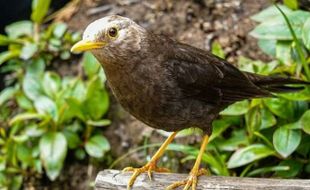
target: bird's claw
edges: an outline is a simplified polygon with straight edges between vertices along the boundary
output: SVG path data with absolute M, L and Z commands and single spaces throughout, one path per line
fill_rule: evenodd
M 123 169 L 123 172 L 133 172 L 133 173 L 127 185 L 127 189 L 130 190 L 135 181 L 138 176 L 142 173 L 147 172 L 148 174 L 149 179 L 152 180 L 152 172 L 158 172 L 162 173 L 166 172 L 170 172 L 170 170 L 166 168 L 161 168 L 157 167 L 155 162 L 150 162 L 144 166 L 140 168 L 127 167 Z
M 197 171 L 195 173 L 195 171 L 190 173 L 188 178 L 182 181 L 179 181 L 172 184 L 167 187 L 166 190 L 172 190 L 181 186 L 184 186 L 183 190 L 188 190 L 191 186 L 192 188 L 192 190 L 196 190 L 197 185 L 199 176 L 207 174 L 209 172 L 206 169 L 202 168 Z

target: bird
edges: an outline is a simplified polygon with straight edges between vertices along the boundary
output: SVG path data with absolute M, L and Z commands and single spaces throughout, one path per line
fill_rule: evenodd
M 198 156 L 187 178 L 169 185 L 166 189 L 173 189 L 183 186 L 185 190 L 190 188 L 196 190 L 199 176 L 206 174 L 206 169 L 200 168 L 201 160 L 212 132 L 212 121 L 216 119 L 221 111 L 231 104 L 241 100 L 274 96 L 274 93 L 293 92 L 301 90 L 310 83 L 302 80 L 277 76 L 267 76 L 241 71 L 235 66 L 205 50 L 197 48 L 187 44 L 179 42 L 164 35 L 156 34 L 147 30 L 132 20 L 118 15 L 110 15 L 97 20 L 89 24 L 84 31 L 82 40 L 72 46 L 71 51 L 75 53 L 90 51 L 97 59 L 103 68 L 106 75 L 108 84 L 116 98 L 123 108 L 139 120 L 151 127 L 171 132 L 169 136 L 153 156 L 149 162 L 142 167 L 138 168 L 127 167 L 123 170 L 133 172 L 126 188 L 130 189 L 139 175 L 146 172 L 151 180 L 152 172 L 168 172 L 167 168 L 158 168 L 157 163 L 167 147 L 173 140 L 179 131 L 188 128 L 200 128 L 204 132 Z

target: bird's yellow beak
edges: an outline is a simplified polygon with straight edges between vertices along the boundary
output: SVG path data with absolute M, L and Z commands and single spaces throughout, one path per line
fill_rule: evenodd
M 94 49 L 98 49 L 103 47 L 107 44 L 104 42 L 93 42 L 86 40 L 82 40 L 78 42 L 72 46 L 71 51 L 71 52 L 76 53 L 78 53 Z

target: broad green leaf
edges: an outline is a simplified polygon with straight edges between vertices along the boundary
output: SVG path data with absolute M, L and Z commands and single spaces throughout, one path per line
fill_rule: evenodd
M 283 0 L 284 4 L 288 7 L 294 10 L 298 9 L 298 0 Z
M 110 150 L 110 145 L 108 141 L 104 136 L 100 135 L 95 135 L 88 140 L 85 145 L 86 152 L 91 156 L 97 158 L 102 158 L 104 155 L 106 151 Z
M 250 32 L 250 35 L 260 39 L 283 40 L 293 40 L 293 38 L 287 25 L 284 18 L 279 16 L 271 19 L 266 19 L 268 20 L 258 25 L 255 29 Z M 297 10 L 298 11 L 293 11 L 293 12 L 286 15 L 288 18 L 292 26 L 294 31 L 296 34 L 297 38 L 301 39 L 302 27 L 306 19 L 310 17 L 310 13 L 305 11 Z
M 237 102 L 231 105 L 224 110 L 219 114 L 224 115 L 233 115 L 231 116 L 238 115 L 242 115 L 246 113 L 247 113 L 250 108 L 249 106 L 249 102 L 248 100 L 244 100 L 244 101 Z
M 93 126 L 99 127 L 103 126 L 107 126 L 111 124 L 111 121 L 107 119 L 101 119 L 103 120 L 93 121 L 91 120 L 87 121 L 87 124 Z
M 22 87 L 25 94 L 28 98 L 34 101 L 41 96 L 43 96 L 43 92 L 39 78 L 35 76 L 30 74 L 26 74 L 23 80 Z
M 26 120 L 35 119 L 41 119 L 45 116 L 44 115 L 36 113 L 23 113 L 19 114 L 15 116 L 11 119 L 9 123 L 11 124 L 9 125 L 12 125 L 16 123 L 17 122 Z
M 17 21 L 19 22 L 15 22 L 5 27 L 5 30 L 9 37 L 13 39 L 15 39 L 21 36 L 32 36 L 33 34 L 33 25 L 31 21 Z
M 261 122 L 260 129 L 263 129 L 268 128 L 274 126 L 277 122 L 277 121 L 275 117 L 269 110 L 265 108 L 261 108 L 260 110 L 261 116 L 261 120 L 262 118 Z
M 284 119 L 292 119 L 294 115 L 294 113 L 293 102 L 282 98 L 267 98 L 263 100 L 265 101 L 264 102 L 267 107 L 268 107 L 271 112 L 280 117 Z
M 8 61 L 13 58 L 15 58 L 19 56 L 20 52 L 19 50 L 14 50 L 10 51 L 5 51 L 0 53 L 0 65 Z
M 85 54 L 84 52 L 82 63 L 84 70 L 87 76 L 91 78 L 92 76 L 93 78 L 93 76 L 98 74 L 99 69 L 101 69 L 101 65 L 100 64 L 97 60 L 90 52 L 86 52 Z
M 223 132 L 230 126 L 230 123 L 229 123 L 222 119 L 223 120 L 217 120 L 213 121 L 212 126 L 213 127 L 212 134 L 210 137 L 209 142 L 210 142 L 217 137 Z
M 212 51 L 212 55 L 213 54 L 221 58 L 225 58 L 225 54 L 224 51 L 221 46 L 219 42 L 215 41 L 212 43 L 212 49 L 211 47 Z
M 2 103 L 4 103 L 13 97 L 16 93 L 17 89 L 13 87 L 8 87 L 6 88 L 1 91 L 0 92 L 0 106 L 4 104 Z
M 45 72 L 44 75 L 42 83 L 44 92 L 49 96 L 49 97 L 54 98 L 59 90 L 60 90 L 61 84 L 61 79 L 57 73 L 51 72 Z
M 13 176 L 10 180 L 10 184 L 8 188 L 8 189 L 13 190 L 17 190 L 21 189 L 23 180 L 23 176 L 21 175 L 17 175 Z
M 276 42 L 278 41 L 274 40 L 271 40 L 267 39 L 269 40 L 263 39 L 259 39 L 258 41 L 258 45 L 263 52 L 271 56 L 275 57 L 276 55 Z
M 288 129 L 284 127 L 280 127 L 278 128 L 277 128 L 273 135 L 273 143 L 276 151 L 284 157 L 286 158 L 287 157 L 294 152 L 300 143 L 301 139 L 301 131 L 299 130 Z
M 82 142 L 77 134 L 78 133 L 75 133 L 69 130 L 64 130 L 63 133 L 66 138 L 68 145 L 68 146 L 70 149 L 74 149 L 78 147 L 80 145 L 81 145 Z
M 289 170 L 287 171 L 278 171 L 277 170 L 276 175 L 284 178 L 292 178 L 296 176 L 297 174 L 301 172 L 303 164 L 302 164 L 299 162 L 295 160 L 282 160 L 284 161 L 280 162 L 279 166 L 285 166 L 289 167 Z
M 287 65 L 291 65 L 293 61 L 291 55 L 291 47 L 292 41 L 282 41 L 278 40 L 276 44 L 276 58 L 282 62 L 283 64 Z
M 285 171 L 289 171 L 290 167 L 288 166 L 273 166 L 269 167 L 265 167 L 256 169 L 248 173 L 246 176 L 249 177 L 260 175 L 271 172 Z
M 61 116 L 63 121 L 64 122 L 69 120 L 73 118 L 73 117 L 77 117 L 83 121 L 85 121 L 86 120 L 82 109 L 83 109 L 81 104 L 77 99 L 73 98 L 68 98 L 65 100 L 65 104 L 67 105 L 64 112 L 64 115 Z
M 38 113 L 41 114 L 46 115 L 46 114 L 51 116 L 55 122 L 58 118 L 58 114 L 56 105 L 54 101 L 49 98 L 44 96 L 41 96 L 35 100 L 34 105 Z
M 31 75 L 33 76 L 31 77 L 37 77 L 39 80 L 40 78 L 38 77 L 42 76 L 43 76 L 45 68 L 45 63 L 44 59 L 40 58 L 39 58 L 32 60 L 28 62 L 26 70 L 26 74 Z
M 90 116 L 92 120 L 97 120 L 99 119 L 107 112 L 109 104 L 109 97 L 101 82 L 101 81 L 98 77 L 94 77 L 89 84 L 87 88 L 87 92 L 86 99 L 84 102 L 83 108 L 84 113 L 89 115 Z
M 54 181 L 59 175 L 63 165 L 67 152 L 67 142 L 65 137 L 62 133 L 58 132 L 49 132 L 44 135 L 40 140 L 39 144 L 40 152 L 40 157 L 43 163 L 43 165 L 50 180 Z
M 40 127 L 36 124 L 30 124 L 29 126 L 28 124 L 24 131 L 25 132 L 23 133 L 29 137 L 38 137 L 42 136 L 45 131 L 46 130 L 42 127 Z
M 25 44 L 21 50 L 20 54 L 20 58 L 24 60 L 28 60 L 30 58 L 37 52 L 38 48 L 38 46 L 34 43 L 28 43 L 30 42 L 26 43 Z
M 64 23 L 56 23 L 54 26 L 53 35 L 57 38 L 61 38 L 65 33 L 67 29 L 67 25 Z
M 212 142 L 217 146 L 221 149 L 219 150 L 228 151 L 234 151 L 240 148 L 240 147 L 247 146 L 249 143 L 246 134 L 245 130 L 237 130 L 232 132 L 232 136 L 230 138 L 216 139 Z
M 81 160 L 85 159 L 86 155 L 85 151 L 83 150 L 85 149 L 79 148 L 77 149 L 76 149 L 74 153 L 75 153 L 75 157 L 80 160 Z
M 302 38 L 303 42 L 308 49 L 309 51 L 310 49 L 310 16 L 306 21 L 303 26 L 302 34 Z
M 259 22 L 263 22 L 267 20 L 270 20 L 270 18 L 279 17 L 281 16 L 280 12 L 276 9 L 276 7 L 272 5 L 273 6 L 271 6 L 256 14 L 251 17 L 251 19 L 252 19 Z M 288 14 L 292 12 L 292 10 L 280 4 L 278 5 L 285 14 Z
M 302 116 L 298 123 L 299 123 L 303 130 L 305 132 L 310 135 L 310 110 L 309 110 L 305 112 Z
M 16 96 L 17 103 L 19 107 L 25 110 L 32 110 L 33 108 L 33 103 L 23 94 L 25 93 L 20 92 L 22 93 L 18 93 Z
M 24 164 L 30 165 L 33 159 L 32 154 L 32 149 L 28 147 L 24 144 L 18 144 L 17 147 L 17 158 Z
M 228 168 L 234 168 L 242 166 L 257 160 L 270 156 L 275 154 L 275 152 L 273 150 L 262 144 L 253 144 L 251 145 L 246 147 L 238 150 L 231 156 L 228 162 Z
M 247 130 L 247 131 L 251 137 L 253 135 L 255 131 L 258 131 L 260 126 L 261 126 L 261 122 L 262 120 L 260 110 L 257 106 L 248 111 L 249 112 L 245 115 L 245 119 Z
M 36 22 L 37 23 L 42 23 L 43 20 L 48 11 L 51 1 L 52 0 L 33 0 L 32 3 L 32 12 L 31 17 L 32 21 Z

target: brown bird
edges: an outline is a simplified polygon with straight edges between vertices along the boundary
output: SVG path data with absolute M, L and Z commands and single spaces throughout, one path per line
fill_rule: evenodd
M 90 50 L 102 65 L 106 74 L 108 83 L 120 104 L 135 117 L 151 127 L 173 132 L 146 165 L 140 168 L 125 168 L 125 171 L 134 171 L 127 187 L 131 188 L 137 176 L 144 172 L 148 172 L 150 178 L 152 171 L 164 172 L 168 169 L 157 167 L 156 163 L 179 131 L 186 128 L 195 127 L 203 129 L 204 135 L 200 150 L 194 165 L 187 179 L 170 185 L 167 189 L 172 189 L 184 185 L 184 189 L 196 189 L 198 177 L 206 172 L 199 168 L 202 157 L 212 130 L 212 121 L 218 116 L 219 112 L 234 102 L 246 99 L 272 96 L 272 93 L 297 91 L 303 88 L 288 86 L 286 84 L 310 84 L 301 80 L 277 77 L 269 77 L 240 71 L 235 67 L 224 60 L 206 51 L 186 44 L 180 43 L 165 36 L 153 34 L 129 19 L 121 16 L 113 15 L 95 21 L 88 26 L 83 35 L 83 40 L 72 46 L 72 52 L 80 52 Z

